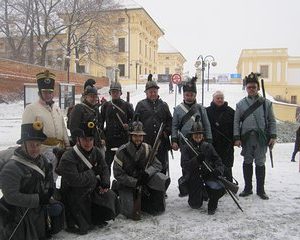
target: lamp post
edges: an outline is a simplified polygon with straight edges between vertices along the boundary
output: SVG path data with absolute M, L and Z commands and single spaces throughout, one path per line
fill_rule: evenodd
M 204 75 L 206 64 L 208 67 L 208 72 L 211 64 L 213 65 L 211 66 L 216 66 L 216 63 L 213 56 L 212 55 L 208 55 L 204 57 L 205 56 L 201 55 L 197 58 L 197 60 L 195 64 L 196 69 L 198 70 L 201 65 L 202 77 L 201 76 L 202 84 L 202 105 L 204 105 Z M 209 74 L 209 72 L 207 73 Z M 207 76 L 209 77 L 209 75 Z
M 140 64 L 137 60 L 135 65 L 136 71 L 136 89 L 137 91 L 138 79 L 138 67 Z
M 205 64 L 206 63 L 208 71 L 207 80 L 207 91 L 209 91 L 209 79 L 210 81 L 209 77 L 210 69 L 210 65 L 214 67 L 218 64 L 217 63 L 214 58 L 213 56 L 209 55 L 210 57 L 206 60 Z

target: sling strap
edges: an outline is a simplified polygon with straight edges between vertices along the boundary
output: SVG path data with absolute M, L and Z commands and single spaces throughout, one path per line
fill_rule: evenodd
M 182 110 L 186 113 L 181 120 L 180 124 L 179 125 L 179 130 L 180 132 L 182 128 L 186 123 L 187 122 L 191 119 L 194 121 L 195 121 L 195 116 L 193 116 L 196 112 L 196 104 L 195 104 L 188 110 L 184 104 L 182 103 L 178 106 L 180 106 Z
M 79 157 L 85 164 L 90 170 L 93 166 L 92 165 L 88 160 L 80 151 L 77 146 L 76 144 L 73 148 L 75 152 Z
M 45 174 L 43 170 L 41 169 L 36 165 L 30 162 L 23 159 L 16 155 L 14 155 L 10 158 L 34 170 L 43 176 L 43 178 L 45 178 Z
M 124 115 L 126 115 L 126 114 L 123 109 L 122 109 L 111 101 L 110 102 L 114 108 L 115 108 Z
M 245 110 L 245 111 L 240 118 L 240 122 L 242 122 L 250 115 L 259 107 L 263 104 L 264 104 L 265 100 L 265 98 L 261 97 L 259 97 L 253 104 L 248 107 L 249 108 Z

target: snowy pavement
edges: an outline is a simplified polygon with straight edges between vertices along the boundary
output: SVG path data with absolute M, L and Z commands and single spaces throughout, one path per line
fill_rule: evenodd
M 271 199 L 266 201 L 262 200 L 255 194 L 246 198 L 240 198 L 239 202 L 244 211 L 240 211 L 230 197 L 226 195 L 220 200 L 217 212 L 214 216 L 207 215 L 207 202 L 205 202 L 200 210 L 191 209 L 188 205 L 187 198 L 178 198 L 177 179 L 181 176 L 180 159 L 180 152 L 174 152 L 174 159 L 170 159 L 170 173 L 172 181 L 168 191 L 167 206 L 165 214 L 157 216 L 143 215 L 143 219 L 137 222 L 126 219 L 121 214 L 102 229 L 96 229 L 84 236 L 77 236 L 63 231 L 53 237 L 53 239 L 85 239 L 94 240 L 98 239 L 113 240 L 139 239 L 143 240 L 152 239 L 181 240 L 186 239 L 191 240 L 195 239 L 212 240 L 248 240 L 252 239 L 263 240 L 296 240 L 300 239 L 300 231 L 299 226 L 300 218 L 299 155 L 295 164 L 289 161 L 293 148 L 293 143 L 276 144 L 273 151 L 274 159 L 274 168 L 271 168 L 269 156 L 267 155 L 266 191 Z M 0 151 L 16 143 L 20 136 L 20 125 L 23 108 L 22 103 L 0 104 Z M 235 103 L 245 95 L 240 85 L 212 85 L 209 93 L 205 92 L 205 107 L 210 103 L 212 93 L 217 90 L 222 90 L 225 94 L 225 99 L 231 107 L 235 108 Z M 234 176 L 239 182 L 241 192 L 243 187 L 242 160 L 239 148 L 235 148 L 235 161 L 233 169 Z M 127 90 L 131 92 L 131 101 L 134 105 L 145 96 L 144 92 L 144 85 L 138 85 L 138 91 L 135 91 L 135 85 L 124 87 L 123 92 L 124 98 Z M 171 113 L 175 104 L 174 94 L 168 94 L 168 84 L 160 84 L 159 93 L 162 99 L 168 103 Z M 179 104 L 183 96 L 179 95 L 175 103 Z M 201 92 L 199 84 L 197 91 Z M 255 191 L 255 176 L 254 178 L 254 193 Z M 103 92 L 108 88 L 99 90 Z M 200 93 L 197 98 L 200 99 Z

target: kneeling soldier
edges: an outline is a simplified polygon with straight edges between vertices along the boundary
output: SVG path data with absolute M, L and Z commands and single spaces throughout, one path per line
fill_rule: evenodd
M 201 122 L 196 119 L 196 121 L 193 125 L 190 132 L 190 139 L 192 146 L 197 152 L 199 156 L 196 156 L 193 150 L 186 143 L 182 149 L 182 160 L 183 170 L 187 173 L 184 177 L 186 182 L 187 190 L 189 197 L 188 202 L 191 207 L 197 209 L 201 207 L 204 199 L 205 200 L 209 199 L 208 206 L 208 214 L 210 215 L 214 214 L 217 208 L 218 204 L 218 200 L 224 195 L 225 191 L 224 186 L 219 181 L 215 181 L 217 177 L 223 174 L 224 168 L 221 158 L 217 154 L 215 150 L 211 144 L 204 141 L 203 135 L 204 133 Z M 211 173 L 206 167 L 204 161 L 210 165 L 214 169 Z
M 128 143 L 120 147 L 115 155 L 113 168 L 114 176 L 117 181 L 121 207 L 121 213 L 127 217 L 136 220 L 140 220 L 141 216 L 140 215 L 141 210 L 153 215 L 161 213 L 165 211 L 165 192 L 170 182 L 169 178 L 161 172 L 162 168 L 161 162 L 155 157 L 151 161 L 150 157 L 152 149 L 150 145 L 143 142 L 145 133 L 143 130 L 143 124 L 138 120 L 132 123 L 132 128 L 130 132 L 130 139 Z
M 22 145 L 16 149 L 12 156 L 4 166 L 0 174 L 0 188 L 2 189 L 3 195 L 0 201 L 0 239 L 18 239 L 31 240 L 44 239 L 52 234 L 59 232 L 63 227 L 64 220 L 63 217 L 63 205 L 59 202 L 55 201 L 52 197 L 54 189 L 54 184 L 52 172 L 52 166 L 41 154 L 41 143 L 48 138 L 43 132 L 43 126 L 42 122 L 38 121 L 33 123 L 22 124 L 21 129 L 21 139 L 16 143 Z
M 78 233 L 83 235 L 87 233 L 94 225 L 103 226 L 107 224 L 107 221 L 115 218 L 119 212 L 119 206 L 117 197 L 113 191 L 109 189 L 110 185 L 109 173 L 108 168 L 99 148 L 94 146 L 94 140 L 96 133 L 96 127 L 94 122 L 90 121 L 91 122 L 82 122 L 76 130 L 75 128 L 71 136 L 76 136 L 76 144 L 73 148 L 66 151 L 61 158 L 57 171 L 62 176 L 61 187 L 62 198 L 66 208 L 67 231 Z

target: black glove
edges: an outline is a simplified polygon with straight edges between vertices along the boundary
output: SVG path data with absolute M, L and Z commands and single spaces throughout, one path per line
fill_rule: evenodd
M 101 188 L 105 189 L 109 189 L 110 187 L 111 186 L 107 183 L 101 182 L 100 184 Z
M 220 171 L 216 169 L 215 168 L 212 172 L 212 173 L 214 177 L 218 177 L 222 175 Z
M 50 195 L 49 191 L 46 193 L 39 193 L 39 204 L 41 205 L 45 205 L 49 204 L 49 201 L 51 197 L 51 193 Z
M 140 175 L 137 182 L 137 186 L 139 186 L 146 185 L 148 182 L 149 178 L 149 174 L 144 171 L 140 174 Z

